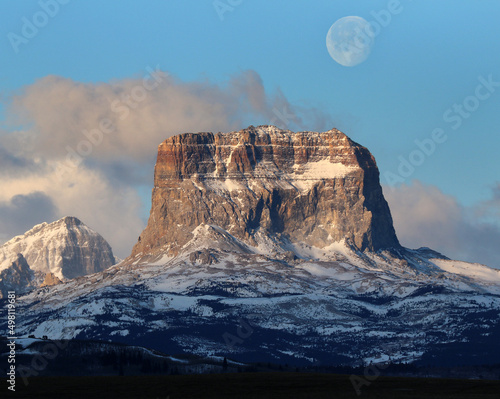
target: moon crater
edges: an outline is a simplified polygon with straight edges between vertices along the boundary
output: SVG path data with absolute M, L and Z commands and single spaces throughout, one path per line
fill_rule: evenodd
M 359 64 L 363 62 L 368 58 L 374 43 L 374 37 L 371 25 L 363 18 L 356 16 L 347 16 L 336 21 L 330 28 L 326 37 L 326 43 L 327 49 L 331 57 L 338 63 L 344 66 L 351 67 Z

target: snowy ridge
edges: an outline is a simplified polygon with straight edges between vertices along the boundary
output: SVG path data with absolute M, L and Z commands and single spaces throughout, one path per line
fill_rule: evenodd
M 117 264 L 102 272 L 71 280 L 65 284 L 35 291 L 27 296 L 27 300 L 43 297 L 52 306 L 57 302 L 64 306 L 59 300 L 51 300 L 60 292 L 68 292 L 68 299 L 81 295 L 87 295 L 102 288 L 120 285 L 129 286 L 143 284 L 152 290 L 188 295 L 194 290 L 220 282 L 241 286 L 233 291 L 234 295 L 263 297 L 287 292 L 296 294 L 303 293 L 329 293 L 340 290 L 353 294 L 373 293 L 379 296 L 405 296 L 422 286 L 432 284 L 442 286 L 454 291 L 500 294 L 499 272 L 482 265 L 443 259 L 427 259 L 423 256 L 418 256 L 420 250 L 407 250 L 404 260 L 386 251 L 379 253 L 361 253 L 355 250 L 346 242 L 333 243 L 326 248 L 317 248 L 302 244 L 294 244 L 257 235 L 257 246 L 251 246 L 242 242 L 218 226 L 202 225 L 195 232 L 193 239 L 185 245 L 181 254 L 177 256 L 137 257 Z
M 450 260 L 440 259 L 430 259 L 431 262 L 435 264 L 444 271 L 458 275 L 467 277 L 487 285 L 500 285 L 500 271 L 481 264 Z
M 479 329 L 483 335 L 495 330 L 498 319 L 484 319 L 483 312 L 500 312 L 500 296 L 493 295 L 469 280 L 451 275 L 436 275 L 436 269 L 430 267 L 427 274 L 409 267 L 402 262 L 387 269 L 389 255 L 375 256 L 368 260 L 350 250 L 349 245 L 339 243 L 334 252 L 308 248 L 309 252 L 318 252 L 322 258 L 294 259 L 286 252 L 271 257 L 261 254 L 255 247 L 252 253 L 210 249 L 217 262 L 210 264 L 204 263 L 202 258 L 194 259 L 187 253 L 152 264 L 138 259 L 131 264 L 118 264 L 103 272 L 75 279 L 60 285 L 37 290 L 20 299 L 25 305 L 19 330 L 21 335 L 47 335 L 51 338 L 81 338 L 130 337 L 134 343 L 141 337 L 148 343 L 150 334 L 161 332 L 166 337 L 156 349 L 167 350 L 170 341 L 191 353 L 225 356 L 229 352 L 233 358 L 244 360 L 255 350 L 273 354 L 275 360 L 317 362 L 328 342 L 355 364 L 369 360 L 380 361 L 389 357 L 393 360 L 412 361 L 421 358 L 435 341 L 429 338 L 438 332 L 446 332 L 438 342 L 452 342 L 470 329 Z M 287 334 L 288 338 L 275 347 L 272 341 L 259 340 L 259 348 L 253 348 L 254 341 L 249 340 L 229 349 L 223 338 L 224 331 L 234 334 L 242 317 L 259 330 L 272 334 Z M 475 313 L 481 321 L 479 325 L 470 320 Z M 213 329 L 222 332 L 213 336 L 207 333 Z M 204 251 L 197 236 L 198 252 Z M 206 238 L 215 231 L 208 227 Z

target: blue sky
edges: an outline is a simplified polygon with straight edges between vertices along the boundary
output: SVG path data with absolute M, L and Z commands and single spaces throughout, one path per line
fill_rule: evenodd
M 496 1 L 451 0 L 429 1 L 305 1 L 224 0 L 174 1 L 155 0 L 139 1 L 71 1 L 61 5 L 32 38 L 14 48 L 8 34 L 21 35 L 25 19 L 31 22 L 47 2 L 25 1 L 0 1 L 0 49 L 2 68 L 0 73 L 1 125 L 3 135 L 12 138 L 15 131 L 29 131 L 35 135 L 39 121 L 22 115 L 15 99 L 27 107 L 34 107 L 29 88 L 51 75 L 88 87 L 115 85 L 144 76 L 147 67 L 159 65 L 184 93 L 196 84 L 208 91 L 216 87 L 221 97 L 230 90 L 230 82 L 250 70 L 256 73 L 252 81 L 262 84 L 270 105 L 280 95 L 303 122 L 289 128 L 318 129 L 321 124 L 339 128 L 356 141 L 368 147 L 377 159 L 383 184 L 397 187 L 388 197 L 398 226 L 408 209 L 400 210 L 393 202 L 417 195 L 445 203 L 457 210 L 448 217 L 462 220 L 453 226 L 485 227 L 496 233 L 499 223 L 497 188 L 500 181 L 498 149 L 500 141 L 497 131 L 500 124 L 500 87 L 491 92 L 489 98 L 478 102 L 475 108 L 456 130 L 442 116 L 448 109 L 474 95 L 481 78 L 500 82 L 500 26 L 498 22 L 500 3 Z M 330 58 L 325 45 L 326 32 L 337 19 L 351 15 L 377 22 L 377 15 L 387 15 L 390 6 L 398 9 L 381 28 L 368 59 L 355 67 L 343 67 Z M 102 158 L 93 160 L 93 155 L 84 161 L 85 167 L 103 174 L 103 179 L 124 189 L 126 184 L 138 195 L 140 220 L 144 223 L 149 208 L 151 177 L 126 183 L 102 171 Z M 408 175 L 396 182 L 387 178 L 398 174 L 402 157 L 408 161 L 412 151 L 418 150 L 415 140 L 428 140 L 436 128 L 442 129 L 447 138 Z M 426 243 L 421 225 L 412 228 L 428 207 L 416 204 L 415 220 L 404 220 L 403 243 L 412 247 Z M 230 126 L 269 124 L 272 112 L 254 111 L 231 116 Z M 147 177 L 151 171 L 156 147 L 152 146 L 150 158 L 135 158 Z M 428 245 L 454 252 L 454 246 L 429 233 Z M 478 254 L 473 250 L 461 252 L 462 244 L 456 244 L 457 251 L 447 255 L 470 259 Z M 12 209 L 13 187 L 2 199 L 5 209 Z M 68 208 L 55 203 L 54 216 Z M 430 213 L 428 227 L 437 218 Z M 48 154 L 37 154 L 48 163 Z M 24 187 L 16 194 L 29 195 Z M 55 119 L 60 111 L 53 109 Z

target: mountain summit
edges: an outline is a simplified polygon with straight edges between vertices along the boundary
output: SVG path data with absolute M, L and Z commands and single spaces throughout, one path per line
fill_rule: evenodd
M 400 247 L 394 229 L 388 205 L 383 196 L 379 180 L 379 172 L 374 158 L 366 148 L 354 142 L 336 128 L 326 132 L 293 132 L 270 126 L 250 127 L 241 131 L 226 133 L 187 133 L 172 137 L 160 144 L 155 171 L 151 213 L 148 224 L 131 254 L 153 254 L 159 251 L 175 254 L 193 237 L 193 232 L 201 225 L 217 226 L 236 238 L 256 247 L 268 236 L 282 244 L 299 242 L 321 248 L 345 239 L 361 251 Z

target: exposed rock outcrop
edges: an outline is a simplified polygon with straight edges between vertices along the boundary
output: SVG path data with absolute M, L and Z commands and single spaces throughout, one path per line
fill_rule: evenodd
M 169 138 L 159 145 L 155 172 L 152 205 L 149 221 L 131 255 L 162 253 L 177 254 L 193 236 L 193 232 L 200 224 L 217 226 L 250 245 L 256 245 L 256 232 L 285 241 L 301 242 L 323 248 L 334 242 L 346 239 L 358 249 L 374 251 L 385 248 L 399 248 L 388 205 L 384 198 L 379 181 L 379 172 L 374 158 L 366 148 L 354 142 L 336 128 L 326 132 L 293 132 L 270 126 L 250 127 L 244 130 L 228 133 L 186 133 Z
M 16 292 L 16 294 L 23 292 L 26 288 L 30 286 L 34 277 L 34 273 L 30 268 L 25 258 L 19 252 L 15 257 L 11 264 L 6 268 L 0 272 L 0 298 L 3 298 L 7 296 L 7 292 L 11 290 Z
M 52 273 L 47 273 L 43 282 L 40 286 L 41 287 L 57 285 L 63 282 L 56 276 Z

